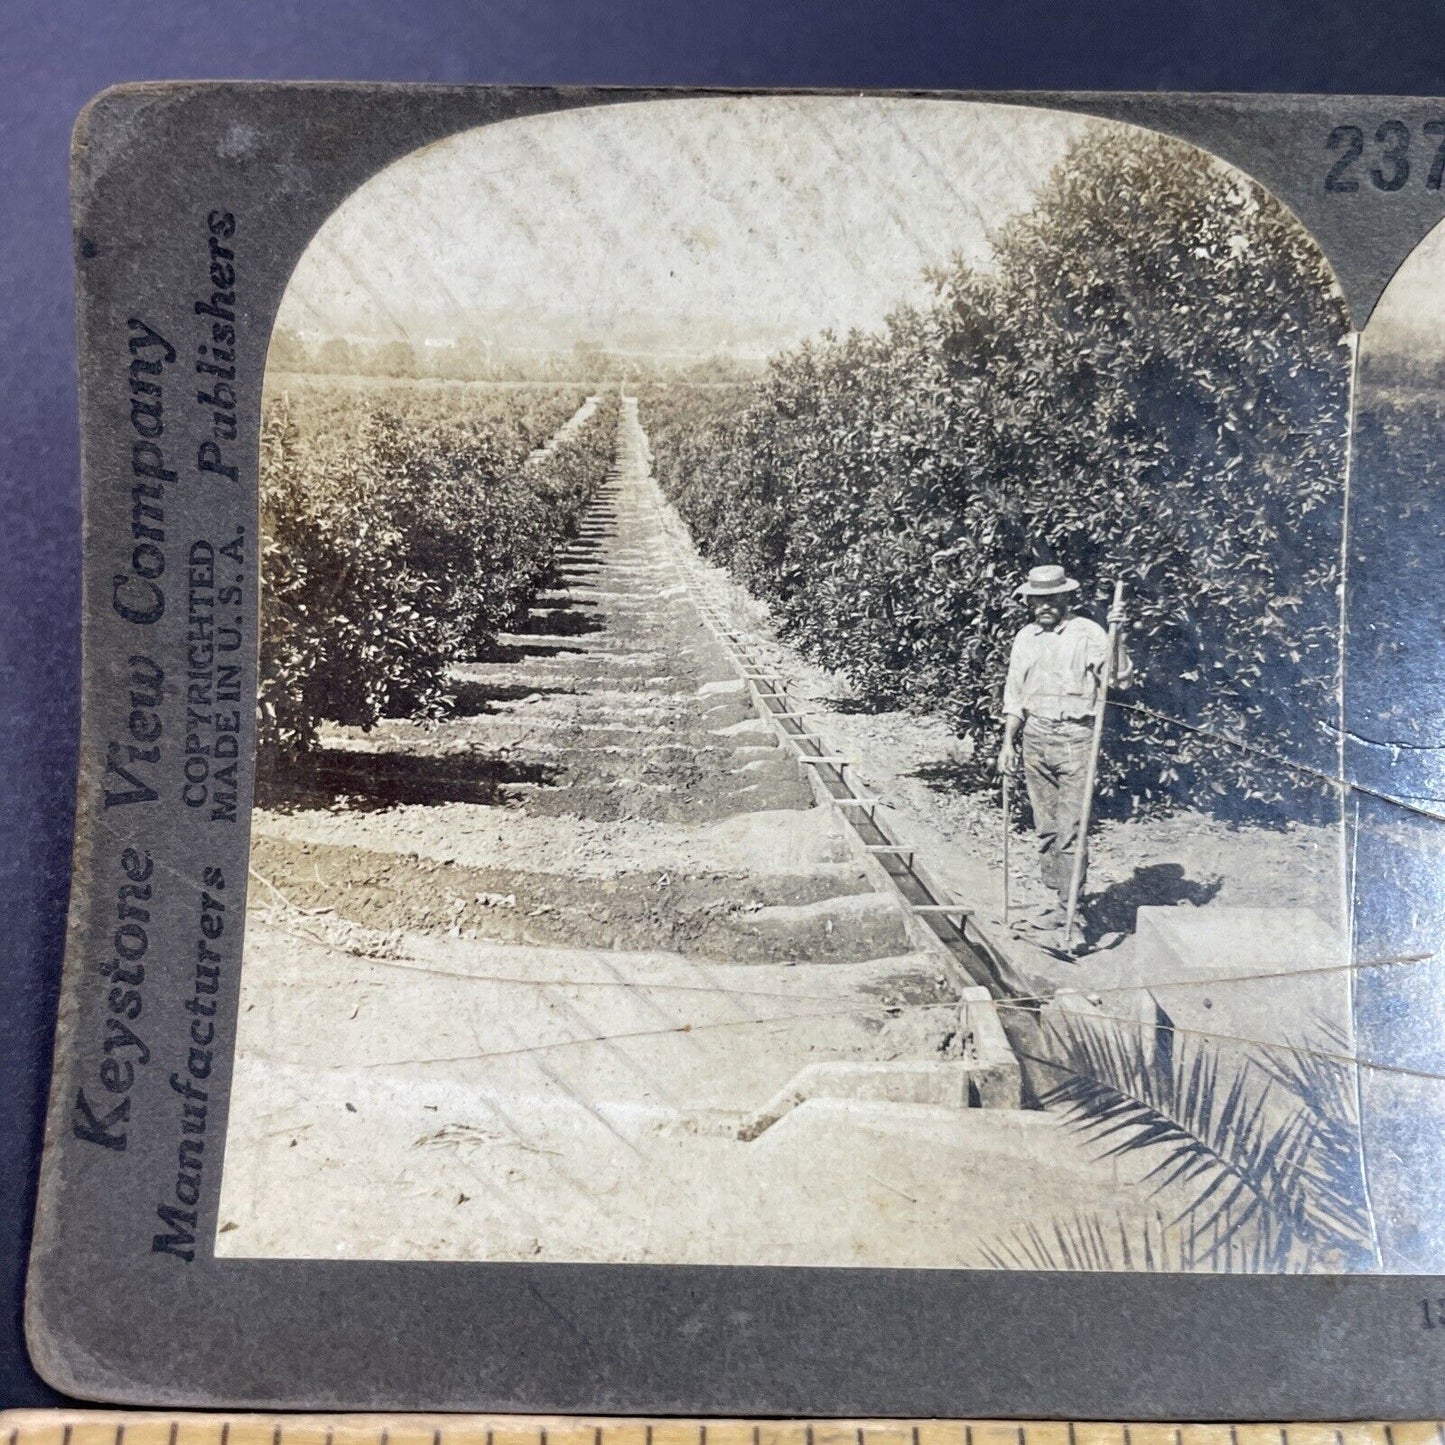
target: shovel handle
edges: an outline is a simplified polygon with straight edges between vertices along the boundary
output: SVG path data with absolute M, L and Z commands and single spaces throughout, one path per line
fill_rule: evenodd
M 1088 830 L 1090 821 L 1109 690 L 1118 642 L 1118 624 L 1111 621 L 1108 628 L 1106 656 L 1096 703 L 1092 737 L 1085 778 L 1079 830 L 1075 845 L 1064 933 L 1065 945 L 1070 945 L 1081 889 Z M 1117 610 L 1123 602 L 1124 584 L 1122 579 L 1115 582 L 1111 612 Z
M 1006 929 L 1010 924 L 1010 854 L 1011 806 L 1010 769 L 1005 769 L 1001 778 L 1003 825 L 1002 854 L 1003 910 L 1003 921 Z

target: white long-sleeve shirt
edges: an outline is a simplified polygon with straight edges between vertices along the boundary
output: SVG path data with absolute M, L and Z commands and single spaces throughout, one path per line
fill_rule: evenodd
M 1004 714 L 1022 719 L 1033 716 L 1052 721 L 1064 720 L 1087 723 L 1093 720 L 1100 685 L 1108 655 L 1108 637 L 1104 629 L 1087 617 L 1072 614 L 1051 630 L 1031 622 L 1017 634 L 1012 647 L 1004 694 Z M 1121 646 L 1111 685 L 1127 686 L 1132 674 L 1132 664 Z

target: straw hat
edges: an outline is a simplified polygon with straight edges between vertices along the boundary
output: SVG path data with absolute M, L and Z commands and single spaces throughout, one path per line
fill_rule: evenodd
M 1019 596 L 1049 596 L 1072 592 L 1078 589 L 1079 583 L 1067 575 L 1063 567 L 1052 564 L 1031 567 L 1026 582 L 1016 590 Z

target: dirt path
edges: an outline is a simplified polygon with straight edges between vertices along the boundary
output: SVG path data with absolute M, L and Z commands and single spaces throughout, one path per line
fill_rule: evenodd
M 1024 1219 L 1120 1206 L 1118 1165 L 1096 1165 L 1051 1114 L 814 1099 L 747 1144 L 738 1123 L 818 1061 L 945 1060 L 956 1047 L 957 1009 L 941 963 L 869 859 L 756 712 L 730 657 L 696 610 L 631 402 L 623 405 L 616 465 L 522 632 L 502 639 L 493 659 L 456 669 L 457 712 L 439 725 L 389 722 L 369 734 L 329 732 L 314 795 L 287 810 L 255 813 L 241 1021 L 218 1250 L 233 1255 L 927 1265 L 985 1264 L 987 1245 Z

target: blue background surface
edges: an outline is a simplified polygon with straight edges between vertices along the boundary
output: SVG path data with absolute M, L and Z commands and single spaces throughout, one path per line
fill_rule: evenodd
M 173 0 L 9 0 L 0 11 L 0 469 L 5 523 L 0 529 L 0 877 L 10 906 L 0 944 L 0 1407 L 59 1403 L 28 1367 L 21 1332 L 21 1298 L 64 925 L 78 718 L 79 498 L 67 186 L 67 146 L 73 116 L 91 95 L 115 81 L 168 78 L 273 78 L 492 82 L 1068 89 L 1152 89 L 1445 94 L 1445 8 L 1426 0 L 1300 3 L 1058 0 L 707 0 L 492 0 L 488 3 L 274 0 L 223 6 Z M 136 1329 L 173 1330 L 178 1323 L 137 1316 Z

